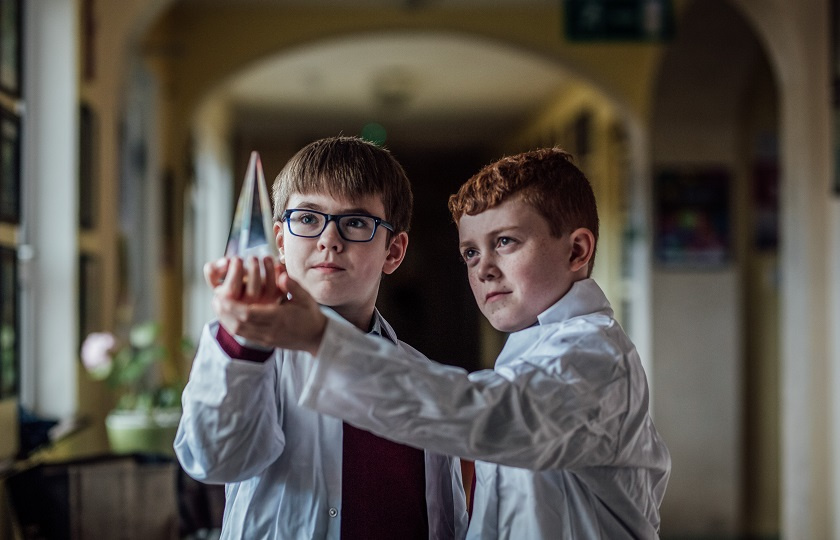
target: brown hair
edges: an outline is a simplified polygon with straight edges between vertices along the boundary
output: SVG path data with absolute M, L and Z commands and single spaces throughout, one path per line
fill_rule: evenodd
M 305 146 L 290 159 L 275 180 L 272 190 L 274 205 L 274 220 L 279 221 L 292 194 L 325 193 L 336 197 L 352 199 L 369 195 L 380 195 L 385 209 L 385 216 L 380 216 L 392 224 L 397 232 L 409 231 L 413 204 L 413 196 L 410 183 L 402 167 L 388 150 L 357 137 L 339 136 L 317 140 Z
M 596 203 L 591 184 L 581 170 L 572 163 L 572 155 L 559 148 L 543 148 L 503 158 L 486 166 L 462 185 L 458 192 L 450 197 L 448 207 L 457 226 L 463 214 L 474 215 L 497 206 L 515 195 L 521 196 L 523 201 L 534 207 L 548 222 L 552 236 L 559 237 L 581 227 L 589 229 L 593 234 L 597 244 L 599 223 Z M 594 251 L 589 270 L 594 266 Z

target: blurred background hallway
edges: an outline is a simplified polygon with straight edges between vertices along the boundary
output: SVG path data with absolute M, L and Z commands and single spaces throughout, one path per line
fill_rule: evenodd
M 326 0 L 0 0 L 0 325 L 0 463 L 11 469 L 21 451 L 18 406 L 46 418 L 86 417 L 88 427 L 47 449 L 45 460 L 73 459 L 109 452 L 103 420 L 115 402 L 108 389 L 88 378 L 78 358 L 81 341 L 93 331 L 124 332 L 137 321 L 159 321 L 165 343 L 175 350 L 182 335 L 195 339 L 212 314 L 200 267 L 221 255 L 250 152 L 259 151 L 269 184 L 293 152 L 316 138 L 340 134 L 363 136 L 387 146 L 405 167 L 414 187 L 415 207 L 408 257 L 400 271 L 384 279 L 378 305 L 403 339 L 434 359 L 472 369 L 490 366 L 505 338 L 481 321 L 456 252 L 457 235 L 446 208 L 447 196 L 480 167 L 499 157 L 539 146 L 558 145 L 573 153 L 595 188 L 602 225 L 595 274 L 647 365 L 654 419 L 673 456 L 673 470 L 662 511 L 662 538 L 840 538 L 840 176 L 835 163 L 839 65 L 836 0 L 361 0 L 350 3 Z M 174 381 L 187 376 L 189 357 L 163 365 L 160 376 Z M 11 514 L 0 505 L 0 540 L 12 537 Z

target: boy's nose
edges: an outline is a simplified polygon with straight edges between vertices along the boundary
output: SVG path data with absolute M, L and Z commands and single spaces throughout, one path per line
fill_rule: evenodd
M 343 249 L 344 241 L 339 233 L 337 221 L 332 221 L 327 223 L 326 227 L 318 238 L 318 245 L 320 249 L 329 249 L 337 251 L 341 251 Z
M 477 270 L 477 276 L 482 281 L 487 281 L 495 279 L 499 277 L 500 273 L 499 269 L 496 265 L 492 257 L 488 257 L 484 256 L 479 262 Z

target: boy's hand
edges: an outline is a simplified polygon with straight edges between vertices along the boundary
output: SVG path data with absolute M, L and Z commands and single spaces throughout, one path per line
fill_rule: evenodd
M 204 269 L 205 280 L 210 288 L 214 290 L 214 296 L 219 296 L 247 303 L 275 303 L 284 293 L 277 288 L 277 277 L 285 270 L 282 264 L 277 263 L 270 257 L 264 257 L 261 262 L 255 257 L 250 257 L 245 261 L 237 257 L 223 258 L 205 264 Z
M 227 268 L 227 273 L 222 282 L 214 288 L 213 308 L 221 324 L 228 332 L 263 346 L 307 351 L 313 355 L 317 354 L 327 321 L 319 306 L 303 287 L 289 277 L 281 264 L 271 269 L 278 278 L 271 284 L 264 283 L 248 292 L 252 274 L 256 280 L 259 274 L 247 273 L 248 283 L 244 283 L 241 261 L 233 258 L 226 267 L 224 260 L 205 265 L 205 275 L 209 285 L 215 277 L 217 282 L 223 270 Z M 263 291 L 262 296 L 257 291 Z

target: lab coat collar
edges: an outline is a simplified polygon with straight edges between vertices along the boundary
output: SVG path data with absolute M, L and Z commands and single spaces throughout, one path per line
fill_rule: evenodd
M 397 340 L 394 331 L 378 310 L 375 308 L 373 316 L 373 323 L 369 333 L 376 334 L 385 338 L 392 342 L 393 344 L 397 344 Z
M 524 355 L 525 351 L 530 350 L 543 334 L 546 325 L 562 323 L 571 318 L 599 313 L 612 317 L 613 312 L 606 297 L 598 285 L 591 279 L 585 279 L 574 283 L 570 289 L 561 299 L 537 316 L 538 322 L 532 326 L 510 334 L 494 365 L 497 370 L 515 361 Z
M 368 334 L 375 334 L 385 338 L 397 346 L 398 343 L 395 332 L 388 322 L 384 318 L 379 311 L 375 308 Z M 327 316 L 338 320 L 347 321 L 333 309 L 331 307 L 320 305 L 321 312 Z
M 537 316 L 539 325 L 561 322 L 574 317 L 605 311 L 607 315 L 612 316 L 613 312 L 608 300 L 601 289 L 593 279 L 588 278 L 573 283 L 569 291 L 554 304 Z

